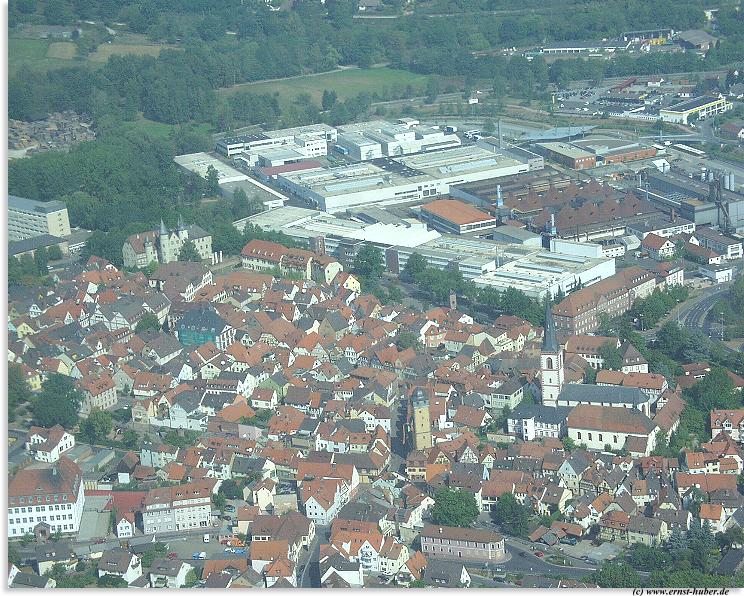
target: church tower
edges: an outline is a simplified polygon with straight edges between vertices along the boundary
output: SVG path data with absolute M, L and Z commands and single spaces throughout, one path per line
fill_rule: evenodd
M 547 304 L 546 311 L 543 344 L 541 352 L 541 370 L 542 404 L 548 406 L 557 407 L 557 398 L 562 389 L 564 381 L 564 360 L 563 351 L 557 341 L 555 325 L 550 304 Z

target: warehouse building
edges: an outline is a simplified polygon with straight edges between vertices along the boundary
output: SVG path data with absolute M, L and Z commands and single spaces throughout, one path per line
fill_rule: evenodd
M 688 124 L 691 118 L 696 117 L 701 120 L 727 111 L 733 109 L 733 104 L 722 95 L 716 96 L 704 96 L 684 101 L 666 108 L 660 109 L 659 116 L 662 121 L 674 123 Z
M 71 233 L 68 211 L 66 205 L 60 201 L 41 202 L 12 195 L 8 197 L 8 236 L 11 242 L 45 234 L 56 237 L 68 237 Z
M 597 165 L 606 165 L 634 161 L 644 159 L 648 159 L 656 156 L 657 150 L 653 147 L 634 142 L 619 139 L 601 138 L 591 138 L 571 142 L 570 145 L 590 152 L 594 154 L 596 158 Z

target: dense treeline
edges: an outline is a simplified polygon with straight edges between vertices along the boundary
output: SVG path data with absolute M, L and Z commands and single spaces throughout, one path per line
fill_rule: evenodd
M 63 18 L 55 8 L 53 22 L 73 22 L 76 18 L 123 22 L 133 31 L 148 34 L 153 40 L 180 43 L 180 49 L 163 51 L 159 56 L 115 56 L 95 74 L 82 66 L 43 74 L 20 73 L 9 82 L 9 107 L 11 118 L 36 119 L 51 111 L 69 108 L 98 115 L 113 111 L 124 118 L 139 110 L 151 119 L 172 124 L 196 120 L 219 124 L 272 123 L 278 116 L 270 98 L 257 97 L 261 106 L 244 117 L 235 100 L 223 101 L 215 98 L 213 90 L 238 83 L 327 71 L 339 65 L 369 66 L 381 62 L 427 75 L 465 76 L 469 80 L 492 80 L 497 90 L 523 97 L 545 89 L 548 82 L 563 84 L 571 80 L 680 71 L 701 71 L 742 59 L 742 15 L 733 11 L 720 11 L 720 30 L 730 36 L 703 59 L 693 54 L 652 54 L 636 58 L 623 55 L 614 60 L 561 60 L 549 66 L 541 59 L 473 54 L 515 44 L 539 45 L 547 40 L 592 39 L 614 36 L 625 30 L 667 25 L 679 30 L 702 25 L 704 16 L 699 2 L 664 0 L 652 4 L 638 0 L 612 0 L 588 3 L 550 3 L 543 11 L 506 17 L 496 14 L 464 12 L 455 19 L 410 16 L 375 21 L 351 19 L 357 6 L 348 0 L 328 1 L 324 7 L 316 0 L 297 1 L 292 12 L 271 12 L 263 2 L 244 0 L 239 7 L 228 1 L 135 2 L 110 3 L 77 0 L 53 4 L 68 16 Z M 11 23 L 41 20 L 51 22 L 46 8 L 35 14 L 26 1 L 15 0 L 10 5 Z M 301 115 L 289 115 L 290 125 L 302 120 Z

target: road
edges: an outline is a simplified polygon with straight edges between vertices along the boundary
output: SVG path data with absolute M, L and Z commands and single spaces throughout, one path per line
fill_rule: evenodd
M 704 328 L 707 315 L 716 302 L 730 289 L 731 283 L 727 282 L 706 288 L 696 297 L 688 300 L 674 309 L 654 328 L 641 331 L 640 334 L 647 340 L 654 340 L 659 327 L 665 322 L 672 320 L 678 321 L 681 326 L 689 328 Z
M 317 525 L 315 537 L 309 548 L 305 556 L 301 556 L 299 562 L 301 570 L 298 580 L 298 587 L 305 588 L 320 587 L 320 578 L 318 561 L 319 561 L 320 544 L 329 541 L 330 527 Z

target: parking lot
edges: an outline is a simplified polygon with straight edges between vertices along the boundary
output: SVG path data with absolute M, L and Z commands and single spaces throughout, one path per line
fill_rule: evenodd
M 571 557 L 581 559 L 584 557 L 589 557 L 599 562 L 613 559 L 620 555 L 622 551 L 622 547 L 611 542 L 604 542 L 598 546 L 594 546 L 590 540 L 581 540 L 574 546 L 564 544 L 558 545 L 563 549 L 562 553 Z M 555 551 L 556 547 L 548 550 Z

